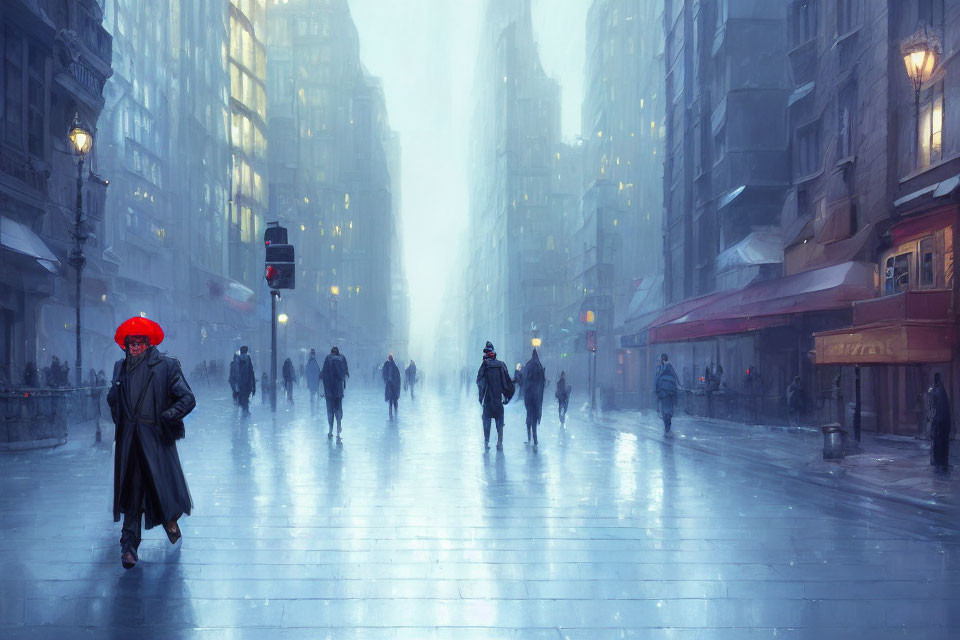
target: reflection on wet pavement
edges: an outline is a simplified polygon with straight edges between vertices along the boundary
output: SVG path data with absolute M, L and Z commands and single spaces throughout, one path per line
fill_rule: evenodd
M 139 567 L 125 572 L 119 565 L 118 529 L 109 513 L 112 451 L 80 433 L 61 449 L 3 454 L 0 458 L 0 637 L 122 637 L 140 627 L 135 637 L 531 638 L 770 638 L 906 638 L 960 638 L 960 558 L 957 527 L 915 508 L 873 503 L 791 479 L 745 462 L 677 446 L 673 440 L 607 428 L 571 411 L 566 430 L 560 429 L 553 411 L 545 410 L 538 452 L 526 447 L 521 407 L 508 406 L 504 452 L 484 452 L 477 405 L 465 396 L 403 398 L 398 423 L 388 423 L 381 392 L 348 390 L 342 446 L 326 438 L 325 416 L 312 416 L 305 394 L 273 416 L 257 401 L 251 419 L 238 419 L 227 395 L 201 392 L 199 409 L 188 422 L 181 454 L 195 504 L 195 514 L 182 522 L 184 541 L 172 548 L 159 529 L 146 533 Z

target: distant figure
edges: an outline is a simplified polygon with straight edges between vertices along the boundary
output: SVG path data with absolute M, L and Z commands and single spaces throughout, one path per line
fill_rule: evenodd
M 296 372 L 293 364 L 291 358 L 286 358 L 282 367 L 282 377 L 287 396 L 288 403 L 293 404 L 293 389 L 296 379 Z
M 934 373 L 934 385 L 928 390 L 928 399 L 930 410 L 931 434 L 931 465 L 935 466 L 936 471 L 945 472 L 949 471 L 949 442 L 951 427 L 951 415 L 948 395 L 942 383 L 940 373 Z
M 256 379 L 254 366 L 250 357 L 247 346 L 241 346 L 239 355 L 235 360 L 235 375 L 237 400 L 244 416 L 250 416 L 249 405 L 249 398 L 251 394 L 256 395 Z
M 569 400 L 572 389 L 565 379 L 565 371 L 561 371 L 560 377 L 557 381 L 555 395 L 558 401 L 558 409 L 560 422 L 565 428 L 565 420 L 568 408 Z
M 396 418 L 398 407 L 398 401 L 401 390 L 401 379 L 399 369 L 394 361 L 392 353 L 383 365 L 382 376 L 385 387 L 385 400 L 388 404 L 388 414 L 390 421 Z
M 199 374 L 201 379 L 208 387 L 210 382 L 208 368 L 206 359 L 200 363 L 200 367 Z
M 344 396 L 346 372 L 345 362 L 337 347 L 333 347 L 325 359 L 321 372 L 321 378 L 323 385 L 323 391 L 326 404 L 329 429 L 327 438 L 333 438 L 333 425 L 335 418 L 337 425 L 337 442 L 341 443 L 341 424 L 343 415 L 342 402 Z
M 35 388 L 39 386 L 39 378 L 36 365 L 32 361 L 28 361 L 25 366 L 23 376 L 23 383 L 26 388 Z
M 668 354 L 662 353 L 660 363 L 656 371 L 654 381 L 654 390 L 658 400 L 658 407 L 663 421 L 665 434 L 669 433 L 671 429 L 675 403 L 679 385 L 677 374 L 668 359 Z
M 524 366 L 522 371 L 523 389 L 523 395 L 526 412 L 527 442 L 531 442 L 531 436 L 534 448 L 538 447 L 537 427 L 541 421 L 542 415 L 543 396 L 546 382 L 544 368 L 540 362 L 537 350 L 533 348 L 531 359 Z
M 515 388 L 516 393 L 522 393 L 523 385 L 524 378 L 523 377 L 522 365 L 518 362 L 515 368 L 515 372 L 512 380 Z
M 61 375 L 59 358 L 57 356 L 53 356 L 49 367 L 45 368 L 45 379 L 47 387 L 54 388 L 60 388 L 60 379 Z
M 796 426 L 799 426 L 802 407 L 802 395 L 803 391 L 800 376 L 795 376 L 793 380 L 787 389 L 786 395 L 788 411 L 788 424 L 794 426 L 794 415 L 796 418 Z
M 404 387 L 409 389 L 411 400 L 413 400 L 415 396 L 414 388 L 417 382 L 417 366 L 411 358 L 409 365 L 404 372 Z
M 515 392 L 515 386 L 509 375 L 507 364 L 497 359 L 495 349 L 491 342 L 487 341 L 483 351 L 483 359 L 476 378 L 479 394 L 479 401 L 483 408 L 482 418 L 484 435 L 485 449 L 489 451 L 489 444 L 491 421 L 495 421 L 498 436 L 497 449 L 502 451 L 504 420 L 504 405 L 508 404 Z
M 308 361 L 305 366 L 305 376 L 310 396 L 310 400 L 311 414 L 315 413 L 315 404 L 320 394 L 319 389 L 320 383 L 321 367 L 316 358 L 316 350 L 311 348 Z
M 270 380 L 265 371 L 263 371 L 260 379 L 261 381 L 261 403 L 262 405 L 267 403 L 268 396 L 270 395 Z
M 116 331 L 115 341 L 125 352 L 125 357 L 115 363 L 108 401 L 115 427 L 113 513 L 115 522 L 123 518 L 120 542 L 122 567 L 129 569 L 137 564 L 143 519 L 148 530 L 158 525 L 162 525 L 171 545 L 182 537 L 178 522 L 181 515 L 190 515 L 192 503 L 175 442 L 184 436 L 183 418 L 195 408 L 196 400 L 184 376 L 178 360 L 161 354 L 157 348 L 164 336 L 161 327 L 153 321 L 137 316 L 124 322 Z
M 229 370 L 228 381 L 231 388 L 234 405 L 239 405 L 238 379 L 237 374 L 237 362 L 239 357 L 239 353 L 235 353 L 230 363 Z
M 305 372 L 305 363 L 301 362 L 299 366 L 298 388 L 303 382 L 303 380 Z

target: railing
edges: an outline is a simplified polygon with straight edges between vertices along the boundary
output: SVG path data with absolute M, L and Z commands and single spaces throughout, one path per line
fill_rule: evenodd
M 66 443 L 68 426 L 96 421 L 98 431 L 108 386 L 61 389 L 26 389 L 11 391 L 0 391 L 0 450 L 16 450 L 60 445 Z

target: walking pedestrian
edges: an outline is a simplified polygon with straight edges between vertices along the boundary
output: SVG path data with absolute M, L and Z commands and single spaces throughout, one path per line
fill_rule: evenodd
M 305 367 L 305 375 L 310 397 L 311 414 L 314 414 L 316 409 L 315 406 L 319 396 L 320 377 L 321 373 L 321 367 L 316 358 L 316 354 L 315 349 L 311 348 L 308 361 Z
M 260 379 L 261 383 L 261 404 L 263 405 L 267 403 L 268 396 L 270 395 L 270 381 L 265 371 L 263 371 Z
M 239 357 L 239 353 L 235 353 L 232 359 L 229 367 L 228 382 L 231 388 L 234 406 L 239 406 L 239 396 L 237 370 L 237 362 Z
M 675 403 L 679 385 L 677 375 L 672 365 L 668 360 L 668 354 L 662 353 L 660 363 L 656 371 L 654 381 L 654 390 L 658 400 L 658 407 L 664 426 L 664 434 L 670 433 Z
M 537 349 L 533 348 L 531 359 L 524 366 L 522 371 L 523 389 L 523 395 L 526 412 L 527 442 L 531 443 L 531 436 L 534 448 L 538 447 L 537 427 L 542 417 L 543 396 L 546 382 L 545 377 L 545 371 L 539 359 Z
M 108 401 L 115 427 L 113 516 L 116 523 L 124 515 L 120 541 L 122 567 L 129 569 L 136 565 L 143 519 L 147 530 L 161 524 L 172 545 L 182 537 L 178 519 L 191 513 L 192 503 L 177 451 L 176 441 L 184 436 L 183 418 L 196 406 L 195 398 L 184 376 L 178 360 L 161 354 L 156 348 L 163 340 L 163 331 L 157 323 L 143 317 L 134 317 L 122 323 L 115 333 L 115 341 L 127 354 L 115 363 Z
M 522 367 L 521 363 L 517 362 L 515 367 L 515 371 L 512 382 L 513 382 L 515 389 L 517 393 L 522 393 L 524 379 L 523 374 Z
M 411 358 L 409 365 L 404 372 L 405 379 L 404 386 L 409 389 L 411 401 L 415 396 L 414 388 L 417 381 L 417 366 Z
M 321 378 L 323 385 L 323 392 L 326 403 L 327 415 L 329 428 L 328 433 L 328 438 L 333 438 L 333 424 L 335 419 L 337 424 L 337 443 L 341 443 L 342 419 L 343 415 L 342 404 L 344 396 L 346 379 L 344 362 L 337 347 L 333 347 L 325 359 L 321 372 Z
M 508 404 L 515 392 L 515 386 L 509 375 L 507 364 L 497 359 L 495 349 L 491 342 L 487 341 L 483 351 L 483 359 L 477 374 L 476 380 L 479 392 L 479 401 L 483 408 L 482 420 L 483 426 L 485 449 L 489 451 L 489 444 L 491 421 L 495 421 L 497 432 L 497 450 L 502 450 L 504 422 L 504 405 Z
M 282 375 L 288 403 L 293 404 L 293 388 L 296 378 L 296 372 L 293 364 L 291 358 L 286 358 L 282 367 Z
M 794 426 L 794 415 L 796 418 L 796 426 L 799 426 L 802 407 L 802 385 L 800 376 L 795 376 L 793 380 L 787 389 L 788 425 Z
M 568 408 L 569 400 L 572 389 L 565 379 L 565 371 L 561 371 L 560 377 L 557 381 L 555 395 L 558 401 L 558 409 L 560 424 L 565 427 L 565 420 Z
M 241 346 L 240 353 L 235 360 L 235 375 L 237 400 L 243 415 L 245 417 L 250 415 L 249 406 L 249 399 L 251 394 L 256 395 L 256 379 L 254 366 L 250 357 L 247 346 Z M 263 390 L 261 387 L 261 394 Z
M 942 383 L 940 373 L 934 373 L 934 385 L 928 391 L 928 398 L 931 416 L 931 465 L 935 466 L 936 471 L 945 472 L 949 471 L 949 442 L 951 427 L 951 415 L 948 395 Z
M 385 400 L 388 404 L 388 416 L 391 421 L 395 419 L 398 411 L 398 400 L 400 395 L 401 381 L 399 369 L 394 360 L 391 353 L 382 368 L 382 376 L 385 387 Z

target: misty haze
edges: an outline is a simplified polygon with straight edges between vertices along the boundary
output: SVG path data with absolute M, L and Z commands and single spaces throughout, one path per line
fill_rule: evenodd
M 960 393 L 960 260 L 955 259 L 960 197 L 960 0 L 0 0 L 0 638 L 498 638 L 960 638 L 960 480 L 952 469 L 953 407 Z

